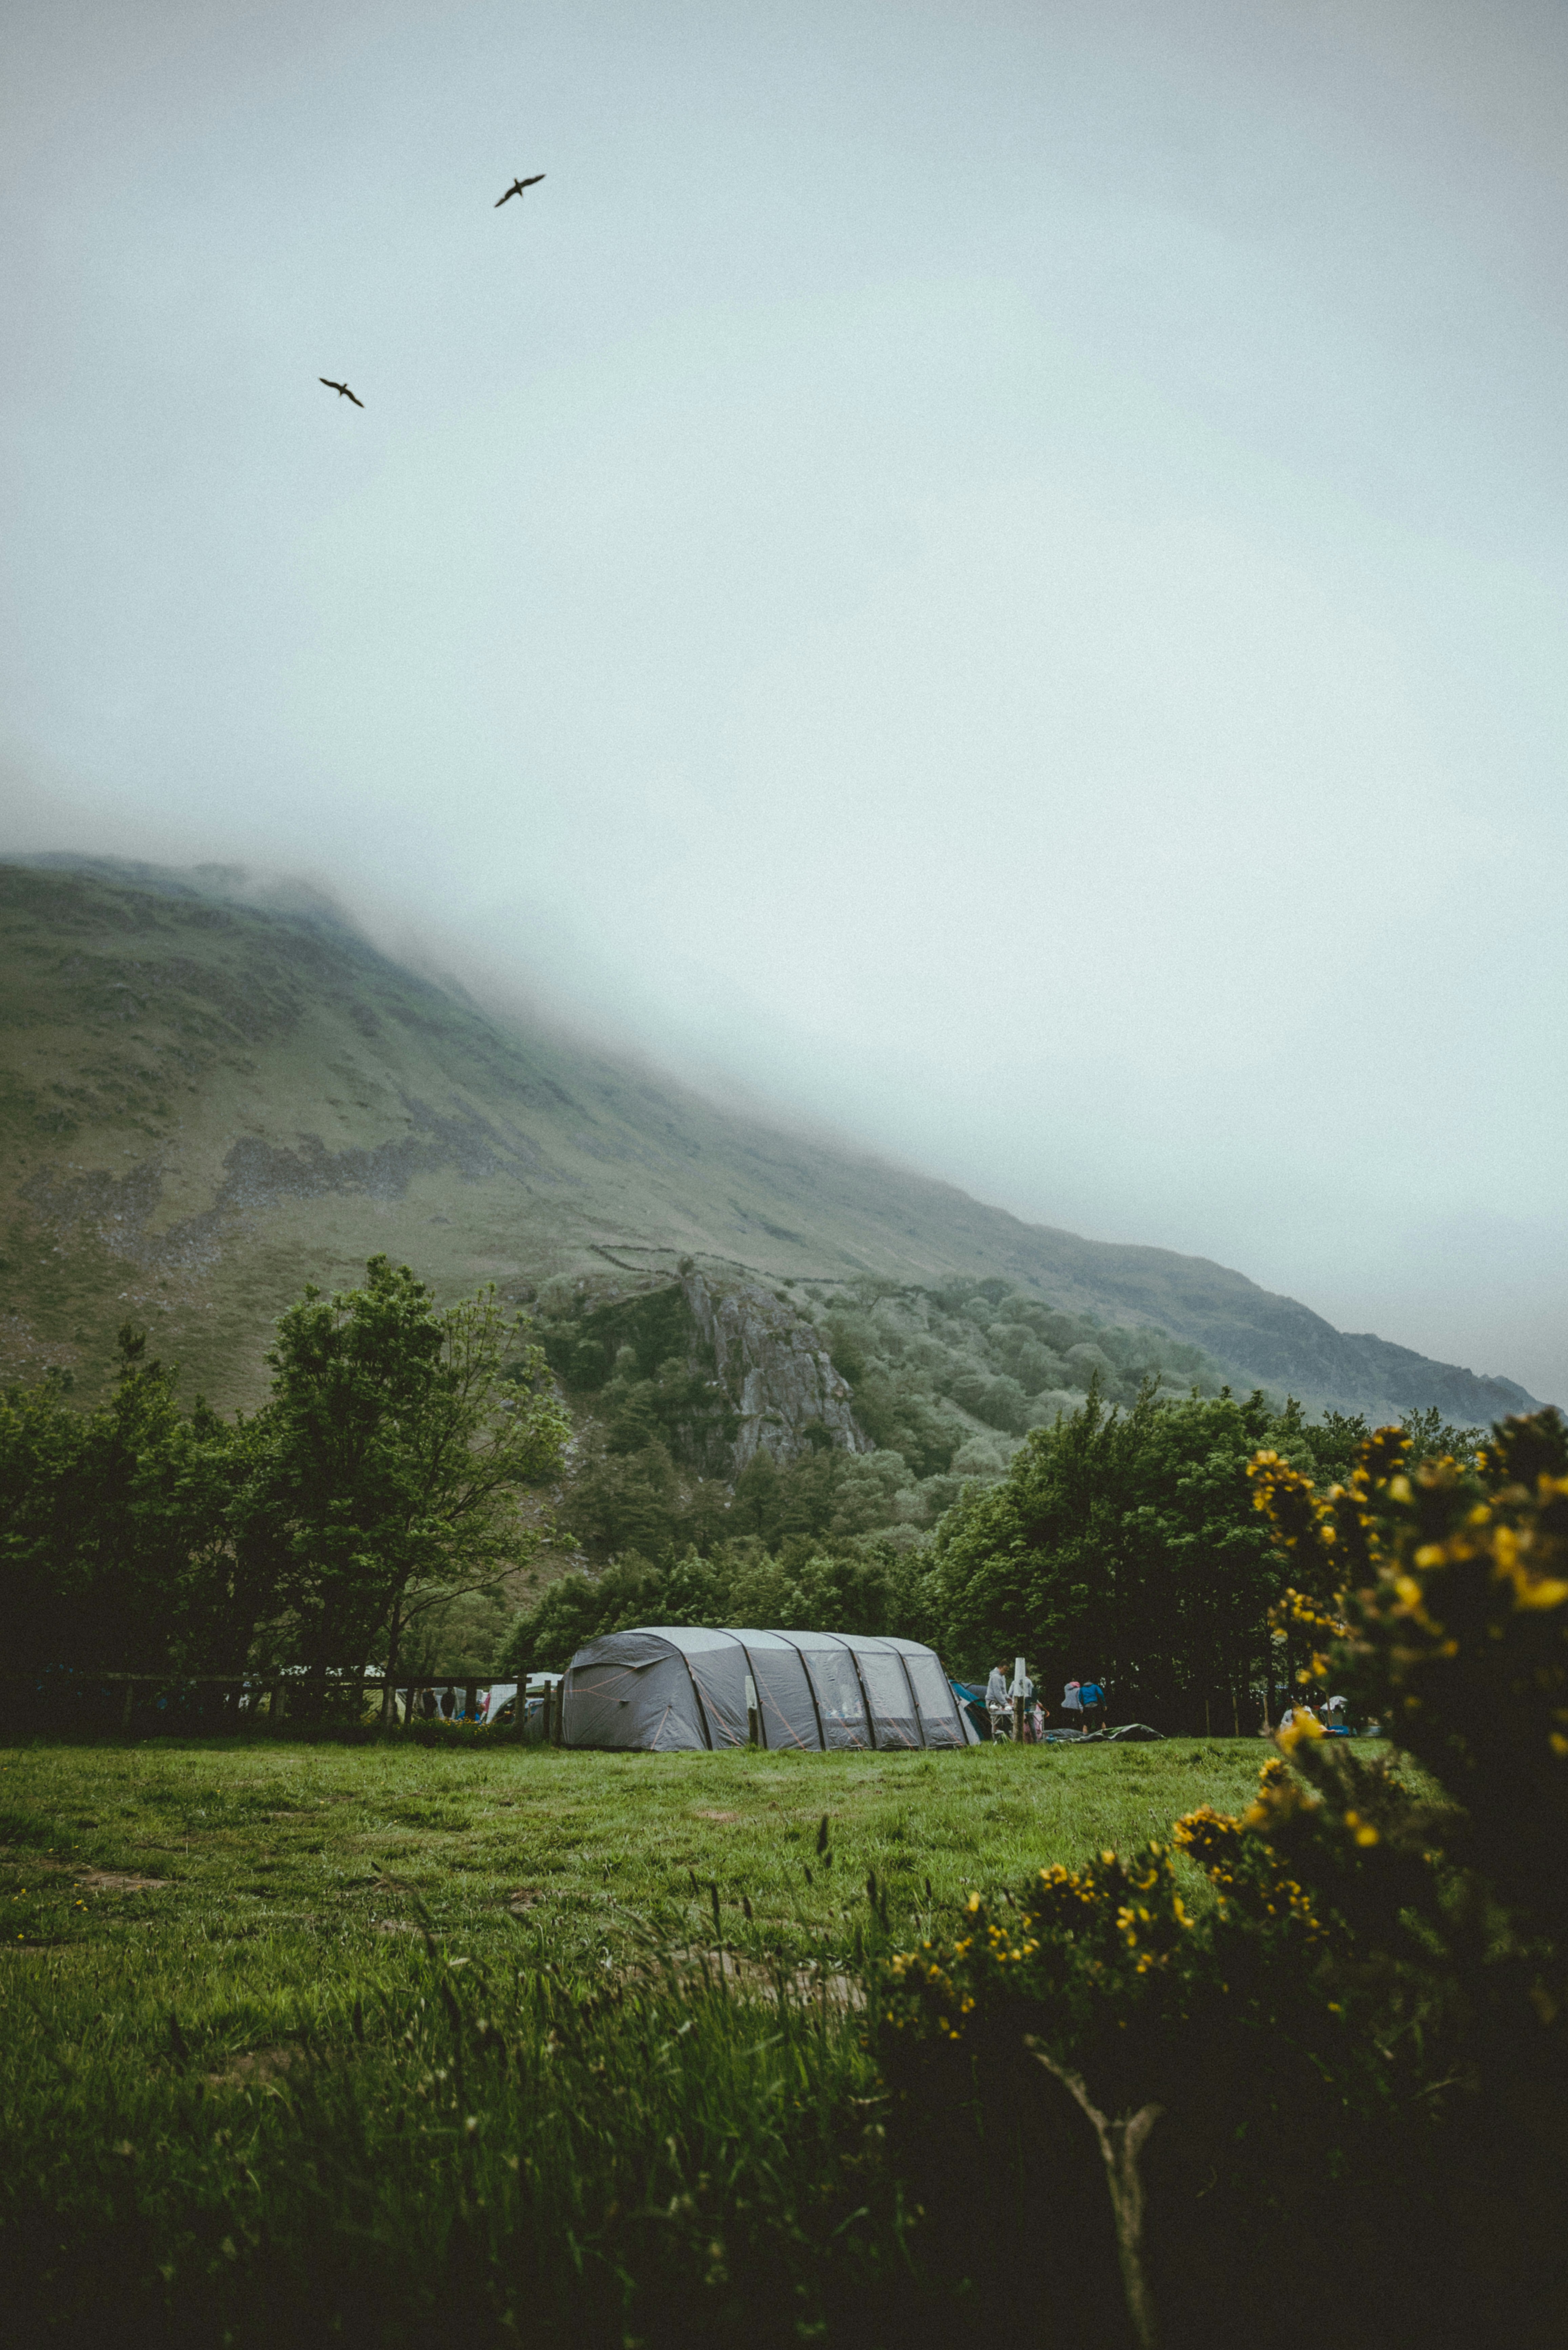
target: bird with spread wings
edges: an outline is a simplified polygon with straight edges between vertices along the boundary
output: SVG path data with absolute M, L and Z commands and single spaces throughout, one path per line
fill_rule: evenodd
M 543 172 L 527 178 L 515 177 L 513 184 L 493 208 L 499 208 L 514 195 L 521 198 L 526 189 L 537 183 L 546 176 Z
M 337 382 L 328 379 L 318 379 L 326 387 L 333 390 L 338 394 L 350 400 L 354 405 L 362 409 L 364 405 L 344 382 Z

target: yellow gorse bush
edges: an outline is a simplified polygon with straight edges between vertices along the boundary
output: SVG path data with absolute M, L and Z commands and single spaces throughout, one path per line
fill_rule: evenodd
M 1383 1428 L 1364 1443 L 1348 1481 L 1320 1495 L 1300 1471 L 1273 1452 L 1259 1452 L 1251 1466 L 1255 1506 L 1271 1520 L 1298 1580 L 1273 1618 L 1277 1635 L 1300 1630 L 1313 1648 L 1307 1674 L 1349 1685 L 1404 1748 L 1428 1765 L 1471 1814 L 1472 1863 L 1494 1873 L 1505 1899 L 1551 1920 L 1555 1933 L 1568 1924 L 1568 1893 L 1549 1854 L 1562 1855 L 1568 1834 L 1568 1432 L 1555 1411 L 1504 1421 L 1471 1467 L 1446 1456 L 1410 1466 L 1405 1432 Z M 1376 1825 L 1355 1817 L 1349 1832 L 1366 1846 L 1376 1840 Z

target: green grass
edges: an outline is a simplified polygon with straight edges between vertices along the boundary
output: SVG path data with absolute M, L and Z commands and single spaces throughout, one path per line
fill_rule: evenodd
M 1014 1882 L 1031 1868 L 1164 1833 L 1178 1814 L 1207 1801 L 1225 1809 L 1249 1799 L 1264 1748 L 1255 1740 L 1080 1750 L 981 1748 L 953 1755 L 588 1754 L 494 1744 L 470 1748 L 216 1742 L 106 1747 L 36 1745 L 0 1753 L 0 1941 L 51 1948 L 67 1970 L 78 1954 L 122 1952 L 198 1938 L 217 2003 L 243 1985 L 296 1985 L 306 2002 L 421 1913 L 454 1957 L 507 1953 L 575 1971 L 627 1960 L 647 1932 L 712 1930 L 708 1894 L 693 1899 L 691 1880 L 718 1883 L 725 1938 L 761 1956 L 845 1942 L 846 1918 L 874 1869 L 900 1920 L 958 1905 L 971 1888 Z M 158 1877 L 155 1892 L 80 1891 L 78 1870 Z M 829 1815 L 833 1866 L 817 1866 L 814 1848 L 822 1814 Z
M 920 2223 L 882 2149 L 879 2088 L 850 1990 L 875 1870 L 897 1939 L 950 1912 L 971 1887 L 1015 1883 L 1032 1867 L 1157 1834 L 1200 1801 L 1234 1808 L 1255 1784 L 1259 1743 L 1180 1742 L 1143 1749 L 979 1751 L 936 1757 L 606 1756 L 519 1749 L 246 1744 L 20 1747 L 0 1753 L 0 2123 L 8 2152 L 0 2193 L 0 2300 L 18 2326 L 62 2340 L 221 2343 L 527 2338 L 540 2328 L 576 2344 L 891 2342 L 933 2298 L 947 2309 L 964 2281 L 922 2271 Z M 816 1850 L 826 1812 L 832 1865 Z

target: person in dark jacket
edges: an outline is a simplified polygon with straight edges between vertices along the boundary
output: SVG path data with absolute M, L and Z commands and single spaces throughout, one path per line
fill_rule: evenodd
M 1092 1679 L 1080 1684 L 1080 1700 L 1083 1710 L 1083 1724 L 1085 1731 L 1103 1729 L 1105 1718 L 1105 1692 L 1103 1685 Z

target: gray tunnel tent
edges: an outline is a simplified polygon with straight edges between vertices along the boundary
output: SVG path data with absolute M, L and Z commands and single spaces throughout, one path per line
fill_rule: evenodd
M 564 1679 L 563 1736 L 566 1747 L 676 1751 L 746 1745 L 749 1709 L 754 1703 L 761 1745 L 775 1750 L 958 1748 L 978 1739 L 931 1648 L 904 1638 L 742 1629 L 646 1627 L 602 1636 L 576 1653 Z

